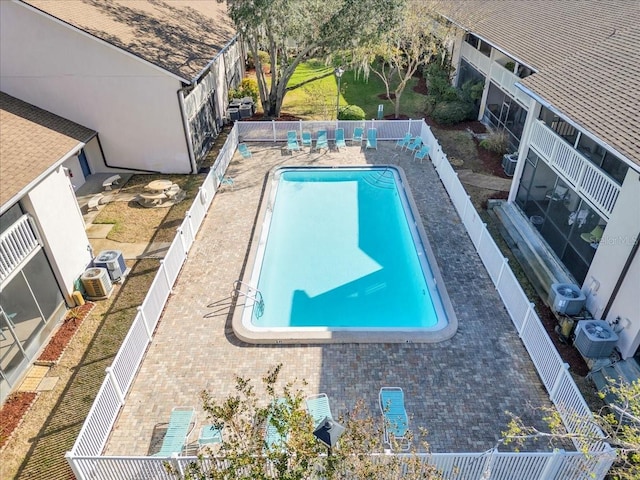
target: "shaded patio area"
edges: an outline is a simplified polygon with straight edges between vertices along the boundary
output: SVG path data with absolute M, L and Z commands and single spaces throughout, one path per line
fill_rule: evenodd
M 201 408 L 200 392 L 207 388 L 215 398 L 224 398 L 234 391 L 234 374 L 255 378 L 257 383 L 268 368 L 283 362 L 281 380 L 307 379 L 307 394 L 328 393 L 333 414 L 339 416 L 363 398 L 372 415 L 378 415 L 377 394 L 381 386 L 402 386 L 411 428 L 425 427 L 430 432 L 427 438 L 434 452 L 481 452 L 494 446 L 508 422 L 507 410 L 523 417 L 525 422 L 543 428 L 542 414 L 533 408 L 552 405 L 486 271 L 430 162 L 414 162 L 412 155 L 394 149 L 395 142 L 378 142 L 378 150 L 362 151 L 356 146 L 320 153 L 284 153 L 283 146 L 270 143 L 249 144 L 254 156 L 244 159 L 237 153 L 226 174 L 234 179 L 233 189 L 227 188 L 217 193 L 179 278 L 105 450 L 105 455 L 145 455 L 155 453 L 152 439 L 156 425 L 166 422 L 173 406 L 196 406 L 200 425 L 207 423 Z M 392 163 L 404 168 L 460 325 L 454 338 L 437 344 L 246 345 L 235 338 L 231 329 L 231 291 L 233 282 L 242 276 L 266 177 L 272 168 L 283 165 L 340 165 Z

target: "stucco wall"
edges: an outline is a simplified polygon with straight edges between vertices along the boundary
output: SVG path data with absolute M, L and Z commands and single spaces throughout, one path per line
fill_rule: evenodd
M 640 186 L 639 173 L 629 170 L 623 184 L 622 189 L 584 283 L 584 289 L 588 295 L 587 305 L 592 314 L 597 318 L 601 318 L 607 303 L 613 292 L 619 277 L 632 249 L 635 238 L 640 234 Z M 613 319 L 617 316 L 629 319 L 620 324 L 624 327 L 620 334 L 619 346 L 625 357 L 633 354 L 632 346 L 638 344 L 640 338 L 636 338 L 640 333 L 640 273 L 640 260 L 636 257 L 623 284 L 617 293 L 615 301 L 607 314 L 607 320 Z
M 180 81 L 168 73 L 122 51 L 14 2 L 2 1 L 0 5 L 0 77 L 2 91 L 99 132 L 107 163 L 114 168 L 130 168 L 168 173 L 189 173 L 191 169 L 176 91 L 181 87 Z
M 74 282 L 83 272 L 91 260 L 88 238 L 85 231 L 85 225 L 70 182 L 61 165 L 36 186 L 29 193 L 23 200 L 23 204 L 27 212 L 33 216 L 40 230 L 44 244 L 44 249 L 50 262 L 54 273 L 68 304 L 74 305 L 70 298 L 73 291 Z

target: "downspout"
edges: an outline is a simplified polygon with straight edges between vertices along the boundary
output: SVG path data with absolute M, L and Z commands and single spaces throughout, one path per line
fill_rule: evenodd
M 620 288 L 622 284 L 625 279 L 632 262 L 636 255 L 640 246 L 640 235 L 638 235 L 622 270 L 605 308 L 603 311 L 602 318 L 606 318 Z
M 189 158 L 191 166 L 191 173 L 196 175 L 198 169 L 193 150 L 193 146 L 191 140 L 191 134 L 187 119 L 184 102 L 184 98 L 183 94 L 185 90 L 192 87 L 185 87 L 178 90 L 177 92 L 179 107 L 185 135 L 185 139 L 187 146 Z

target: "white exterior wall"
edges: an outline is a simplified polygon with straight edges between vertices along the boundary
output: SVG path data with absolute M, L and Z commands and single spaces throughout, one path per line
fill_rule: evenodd
M 90 243 L 85 231 L 85 225 L 70 182 L 62 166 L 56 169 L 35 187 L 22 199 L 26 212 L 32 215 L 37 224 L 44 243 L 44 249 L 51 264 L 54 274 L 69 305 L 74 305 L 71 297 L 75 280 L 82 274 L 91 260 L 89 248 Z
M 614 326 L 619 336 L 619 340 L 617 345 L 624 359 L 632 357 L 640 345 L 640 251 L 636 255 L 629 269 L 606 319 L 611 322 L 620 317 L 619 323 Z
M 114 169 L 109 169 L 105 167 L 99 147 L 97 138 L 93 137 L 83 148 L 91 173 L 112 171 Z M 78 156 L 74 155 L 68 159 L 62 165 L 71 172 L 70 181 L 75 191 L 86 182 Z
M 630 168 L 622 185 L 621 191 L 587 275 L 583 288 L 587 296 L 587 307 L 596 319 L 601 317 L 632 249 L 634 241 L 640 233 L 640 175 Z M 624 329 L 619 333 L 620 339 L 618 345 L 624 357 L 632 356 L 640 340 L 640 273 L 640 260 L 636 257 L 617 295 L 615 300 L 607 315 L 607 320 L 612 320 L 619 316 L 624 319 L 619 325 Z
M 167 173 L 191 173 L 191 166 L 177 96 L 181 83 L 178 78 L 148 63 L 26 7 L 9 1 L 0 1 L 0 80 L 2 90 L 13 96 L 99 132 L 107 164 L 115 168 L 129 168 Z

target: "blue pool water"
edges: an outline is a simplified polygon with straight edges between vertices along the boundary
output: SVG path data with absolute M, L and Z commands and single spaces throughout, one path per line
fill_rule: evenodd
M 251 309 L 251 328 L 276 328 L 323 327 L 330 330 L 349 329 L 441 329 L 446 320 L 441 302 L 409 202 L 396 169 L 392 167 L 368 167 L 364 168 L 303 168 L 282 169 L 276 176 L 274 193 L 270 197 L 251 280 L 262 295 L 263 307 Z

